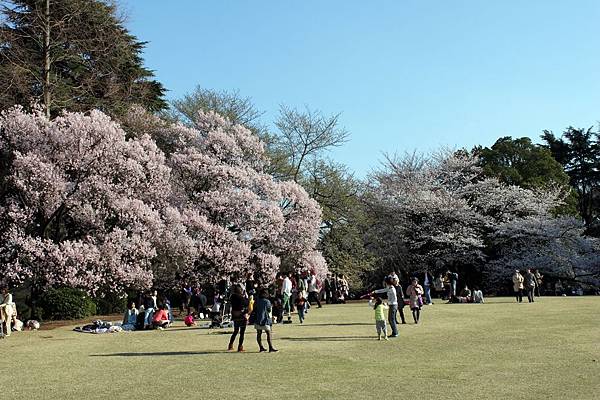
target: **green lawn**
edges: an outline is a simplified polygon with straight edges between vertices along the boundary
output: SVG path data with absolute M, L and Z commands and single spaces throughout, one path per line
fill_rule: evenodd
M 223 331 L 184 327 L 180 322 L 170 330 L 98 335 L 73 333 L 67 328 L 17 333 L 0 343 L 4 355 L 2 398 L 93 399 L 119 399 L 129 392 L 131 398 L 162 399 L 219 399 L 224 398 L 341 399 L 392 398 L 449 399 L 600 399 L 600 297 L 543 298 L 534 304 L 515 304 L 509 298 L 490 299 L 486 305 L 437 304 L 424 308 L 421 324 L 400 325 L 400 336 L 387 342 L 376 342 L 372 310 L 364 303 L 329 306 L 311 310 L 304 325 L 295 324 L 275 327 L 275 344 L 281 351 L 275 354 L 258 354 L 253 328 L 249 330 L 245 354 L 225 352 L 229 336 Z

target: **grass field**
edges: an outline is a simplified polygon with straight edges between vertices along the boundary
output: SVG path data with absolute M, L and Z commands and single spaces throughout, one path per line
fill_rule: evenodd
M 600 399 L 600 297 L 564 298 L 543 298 L 533 304 L 515 304 L 509 298 L 490 299 L 486 305 L 437 304 L 424 308 L 420 325 L 400 325 L 400 336 L 387 342 L 376 342 L 372 310 L 364 303 L 328 306 L 310 311 L 304 325 L 295 324 L 275 327 L 275 346 L 281 350 L 276 354 L 258 353 L 253 329 L 248 330 L 245 354 L 225 352 L 228 340 L 227 331 L 184 327 L 180 322 L 170 330 L 98 335 L 74 333 L 67 327 L 44 331 L 15 333 L 9 339 L 0 341 L 3 357 L 3 398 L 86 399 L 118 399 L 122 398 L 169 399 L 283 398 L 288 399 L 363 399 L 388 397 L 430 399 Z

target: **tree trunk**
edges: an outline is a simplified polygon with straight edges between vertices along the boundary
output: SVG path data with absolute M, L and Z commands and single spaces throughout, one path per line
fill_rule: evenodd
M 50 0 L 45 0 L 44 23 L 44 69 L 43 74 L 44 78 L 43 99 L 43 103 L 45 107 L 45 111 L 46 117 L 50 118 L 50 104 L 51 100 L 50 95 L 50 69 L 51 65 L 50 56 Z

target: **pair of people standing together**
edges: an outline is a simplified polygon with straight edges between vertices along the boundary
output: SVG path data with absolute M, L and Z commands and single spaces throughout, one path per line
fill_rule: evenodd
M 264 331 L 267 336 L 268 352 L 277 352 L 272 343 L 272 307 L 271 303 L 268 299 L 268 289 L 261 289 L 258 294 L 258 299 L 250 310 L 250 302 L 247 296 L 245 295 L 241 286 L 235 285 L 230 299 L 231 305 L 232 318 L 234 325 L 234 330 L 230 338 L 228 349 L 231 352 L 234 348 L 234 344 L 237 336 L 239 335 L 238 346 L 237 352 L 245 352 L 243 345 L 246 328 L 249 323 L 253 324 L 257 332 L 256 337 L 260 352 L 266 352 L 267 350 L 263 345 L 262 340 L 262 335 Z
M 537 279 L 534 273 L 528 268 L 523 276 L 520 271 L 521 270 L 516 270 L 512 277 L 513 288 L 517 302 L 522 302 L 523 296 L 523 290 L 525 289 L 527 293 L 527 297 L 529 302 L 534 302 L 534 294 L 537 284 Z
M 403 310 L 404 306 L 404 293 L 399 283 L 399 279 L 397 275 L 393 274 L 386 277 L 385 281 L 386 287 L 372 292 L 369 294 L 386 294 L 387 298 L 388 316 L 388 320 L 392 333 L 390 337 L 398 337 L 398 330 L 397 326 L 398 322 L 396 316 L 399 311 L 402 324 L 406 324 L 405 318 Z M 424 292 L 423 288 L 418 283 L 418 278 L 413 278 L 410 285 L 407 289 L 407 294 L 410 300 L 409 302 L 415 324 L 419 323 L 420 315 L 420 310 L 423 303 L 422 296 Z M 375 305 L 376 316 L 378 335 L 381 336 L 382 331 L 387 338 L 387 327 L 381 322 L 382 310 L 380 306 L 381 302 L 379 300 Z M 375 304 L 370 302 L 371 305 Z

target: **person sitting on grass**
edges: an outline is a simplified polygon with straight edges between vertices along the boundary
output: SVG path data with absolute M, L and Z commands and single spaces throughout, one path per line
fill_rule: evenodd
M 196 322 L 195 322 L 193 313 L 190 312 L 184 319 L 184 323 L 187 327 L 196 326 Z
M 484 300 L 482 292 L 476 285 L 474 288 L 474 290 L 472 295 L 473 303 L 478 303 L 483 304 L 484 302 Z
M 462 290 L 460 295 L 459 298 L 459 302 L 462 303 L 470 303 L 472 300 L 472 293 L 470 289 L 469 289 L 467 285 L 466 284 L 463 290 Z
M 384 304 L 380 297 L 376 297 L 375 299 L 371 298 L 369 301 L 369 305 L 373 307 L 375 313 L 376 331 L 377 329 L 378 340 L 381 340 L 383 334 L 384 339 L 388 341 L 386 321 L 385 316 L 385 312 L 388 308 L 388 306 Z
M 257 342 L 259 346 L 259 351 L 264 352 L 268 351 L 262 346 L 262 335 L 263 331 L 266 333 L 268 346 L 269 346 L 269 352 L 277 352 L 278 350 L 273 347 L 272 342 L 272 307 L 271 303 L 268 299 L 268 291 L 264 288 L 260 290 L 259 297 L 254 306 L 255 324 L 255 328 L 257 332 Z
M 423 288 L 418 283 L 418 278 L 412 278 L 411 285 L 407 288 L 407 292 L 406 292 L 410 299 L 410 306 L 415 324 L 418 324 L 420 317 L 420 312 L 422 304 L 422 296 L 424 292 Z
M 122 325 L 122 329 L 127 331 L 131 331 L 136 329 L 137 320 L 139 312 L 137 310 L 135 302 L 130 302 L 128 309 L 124 313 Z
M 166 328 L 170 325 L 170 322 L 168 314 L 166 305 L 161 305 L 158 310 L 154 314 L 153 318 L 152 323 L 153 328 L 156 329 L 162 330 Z

